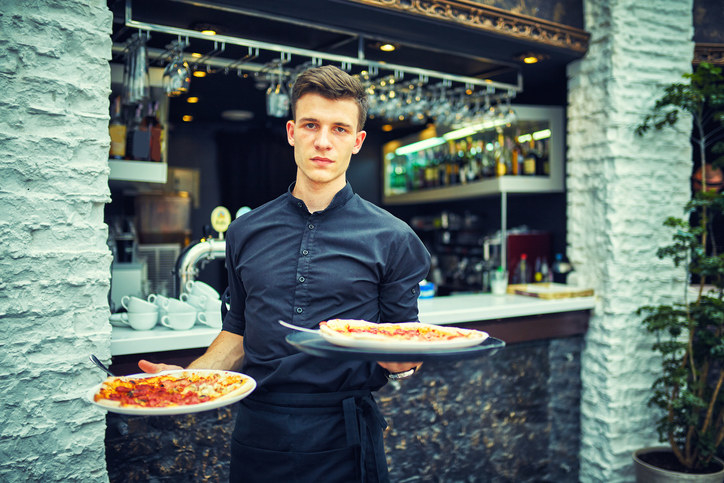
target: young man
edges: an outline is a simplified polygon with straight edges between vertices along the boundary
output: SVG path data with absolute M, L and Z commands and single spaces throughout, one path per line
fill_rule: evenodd
M 367 110 L 367 96 L 359 81 L 333 66 L 312 68 L 299 75 L 292 92 L 293 120 L 287 123 L 288 142 L 293 146 L 297 172 L 296 181 L 287 193 L 235 220 L 227 233 L 226 263 L 229 273 L 230 307 L 220 334 L 191 368 L 238 369 L 256 379 L 257 390 L 241 402 L 231 446 L 231 481 L 338 482 L 388 481 L 382 434 L 386 424 L 371 394 L 392 378 L 408 377 L 419 364 L 327 359 L 301 353 L 284 340 L 291 331 L 277 323 L 279 319 L 314 329 L 320 321 L 337 318 L 358 319 L 380 322 L 417 321 L 418 282 L 428 273 L 430 257 L 422 243 L 405 223 L 354 194 L 345 176 L 352 155 L 358 153 L 366 136 L 363 128 Z M 141 361 L 141 369 L 151 372 L 169 367 Z

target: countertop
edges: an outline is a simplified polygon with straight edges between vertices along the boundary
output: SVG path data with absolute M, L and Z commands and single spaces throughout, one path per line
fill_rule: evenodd
M 595 296 L 548 300 L 519 295 L 466 294 L 419 300 L 419 317 L 422 322 L 436 324 L 456 324 L 479 321 L 584 310 L 591 310 L 594 306 Z M 148 331 L 137 331 L 128 327 L 119 327 L 114 325 L 112 329 L 111 355 L 123 355 L 207 347 L 219 333 L 219 329 L 197 326 L 185 331 L 177 331 L 160 326 Z

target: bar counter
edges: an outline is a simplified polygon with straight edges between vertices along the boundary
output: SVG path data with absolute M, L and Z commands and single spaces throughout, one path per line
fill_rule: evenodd
M 468 294 L 420 300 L 421 321 L 481 329 L 506 342 L 506 347 L 476 359 L 425 364 L 411 379 L 389 383 L 374 395 L 389 426 L 384 434 L 391 481 L 499 482 L 536 483 L 543 481 L 577 483 L 580 440 L 580 356 L 594 297 L 547 300 L 517 295 Z M 110 481 L 196 481 L 227 482 L 230 441 L 233 430 L 236 404 L 217 409 L 188 415 L 135 417 L 109 413 L 107 417 L 106 454 Z M 219 330 L 198 328 L 183 332 L 160 328 L 145 332 L 113 327 L 111 368 L 118 374 L 138 373 L 138 358 L 184 365 L 200 355 Z
M 508 342 L 520 342 L 526 335 L 519 329 L 525 329 L 528 337 L 543 338 L 550 336 L 572 335 L 585 332 L 585 325 L 582 318 L 578 323 L 572 321 L 573 313 L 591 310 L 594 306 L 595 297 L 578 297 L 548 300 L 519 295 L 465 294 L 419 300 L 419 313 L 421 322 L 436 324 L 451 324 L 465 326 L 474 326 Z M 203 348 L 207 347 L 220 330 L 197 325 L 188 331 L 177 331 L 160 326 L 148 331 L 137 331 L 130 328 L 113 326 L 111 342 L 111 355 L 115 356 Z M 527 323 L 522 318 L 531 318 Z

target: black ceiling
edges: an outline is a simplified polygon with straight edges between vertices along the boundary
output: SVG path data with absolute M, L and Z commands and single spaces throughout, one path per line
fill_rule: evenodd
M 564 105 L 566 93 L 566 64 L 582 55 L 571 51 L 490 34 L 448 23 L 429 20 L 420 16 L 404 15 L 364 6 L 354 2 L 335 0 L 298 1 L 278 0 L 271 2 L 235 0 L 192 1 L 188 0 L 134 0 L 132 4 L 132 20 L 194 30 L 204 23 L 214 25 L 220 34 L 351 57 L 357 57 L 361 37 L 364 55 L 366 59 L 439 71 L 464 76 L 486 78 L 509 84 L 516 84 L 518 72 L 522 72 L 523 90 L 515 99 L 515 103 Z M 197 122 L 219 121 L 221 111 L 232 108 L 253 110 L 258 116 L 264 116 L 264 94 L 252 76 L 241 78 L 235 72 L 213 71 L 207 78 L 192 78 L 191 94 L 203 100 L 194 106 L 186 105 L 184 98 L 173 98 L 171 104 L 171 122 L 176 121 L 183 113 L 193 111 Z M 114 14 L 114 44 L 119 45 L 138 30 L 124 26 L 125 0 L 109 0 L 108 4 Z M 232 60 L 240 59 L 249 53 L 247 48 L 227 44 L 218 56 Z M 548 57 L 544 62 L 526 66 L 515 57 L 531 49 Z M 152 32 L 148 46 L 161 49 L 178 36 Z M 214 47 L 213 41 L 191 39 L 190 51 L 210 52 Z M 374 45 L 382 41 L 396 43 L 401 47 L 393 53 L 380 52 Z M 260 64 L 273 60 L 277 54 L 263 52 L 253 62 Z M 290 61 L 300 63 L 308 59 L 294 58 Z M 120 56 L 113 61 L 123 62 Z

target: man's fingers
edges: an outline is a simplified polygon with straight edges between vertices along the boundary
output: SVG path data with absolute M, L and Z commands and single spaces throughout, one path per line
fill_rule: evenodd
M 154 363 L 146 360 L 141 359 L 138 363 L 139 368 L 144 372 L 149 373 L 155 373 L 167 370 L 173 370 L 184 369 L 180 366 L 158 363 Z

